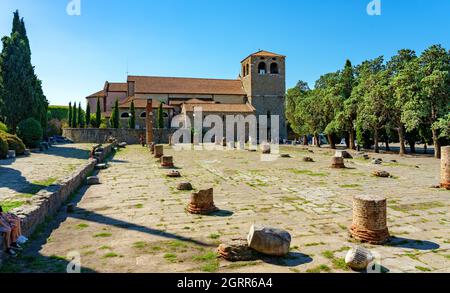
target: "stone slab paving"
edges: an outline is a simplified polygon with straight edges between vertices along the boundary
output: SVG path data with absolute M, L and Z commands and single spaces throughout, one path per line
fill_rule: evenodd
M 348 237 L 347 228 L 352 220 L 352 196 L 359 194 L 381 194 L 388 198 L 388 225 L 394 238 L 390 244 L 382 246 L 365 245 L 377 254 L 384 271 L 397 272 L 450 272 L 450 191 L 430 188 L 439 182 L 439 161 L 429 157 L 418 156 L 376 155 L 386 162 L 394 159 L 398 161 L 378 166 L 362 159 L 345 160 L 349 169 L 339 170 L 330 168 L 332 150 L 314 149 L 313 155 L 302 147 L 282 147 L 282 152 L 291 154 L 292 158 L 281 158 L 271 162 L 261 161 L 261 154 L 244 151 L 178 151 L 165 147 L 165 153 L 174 156 L 174 163 L 184 177 L 172 179 L 166 177 L 167 170 L 160 168 L 156 160 L 141 146 L 130 146 L 116 155 L 109 169 L 99 172 L 102 184 L 83 188 L 74 200 L 78 204 L 74 214 L 62 213 L 40 233 L 20 258 L 4 266 L 3 271 L 65 271 L 68 253 L 75 252 L 80 253 L 83 272 L 345 272 L 349 272 L 342 261 L 347 251 L 355 243 Z M 262 258 L 255 261 L 234 263 L 216 259 L 215 251 L 219 243 L 233 238 L 245 237 L 253 223 L 266 224 L 287 230 L 292 234 L 291 253 L 285 258 Z M 221 211 L 211 216 L 189 215 L 185 210 L 191 193 L 176 190 L 177 183 L 188 181 L 198 190 L 214 187 L 215 204 Z M 380 169 L 390 172 L 394 178 L 378 178 L 371 175 L 372 171 Z M 316 162 L 312 163 L 302 162 L 303 156 L 312 156 Z
M 42 153 L 33 153 L 28 157 L 20 157 L 13 159 L 0 160 L 0 203 L 5 202 L 20 204 L 20 202 L 24 202 L 35 194 L 40 190 L 71 174 L 76 168 L 86 163 L 89 156 L 89 150 L 92 144 L 68 144 L 66 145 L 57 145 Z

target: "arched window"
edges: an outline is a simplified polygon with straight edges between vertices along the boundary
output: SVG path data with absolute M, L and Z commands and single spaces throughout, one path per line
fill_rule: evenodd
M 146 112 L 142 112 L 140 115 L 140 119 L 141 118 L 145 119 L 146 117 Z
M 279 73 L 278 64 L 276 63 L 271 63 L 270 68 L 270 73 L 273 74 L 277 74 Z
M 265 75 L 267 71 L 266 66 L 267 65 L 263 62 L 260 62 L 258 66 L 258 73 L 261 75 Z
M 242 76 L 245 77 L 246 75 L 246 69 L 244 64 L 242 67 Z
M 121 118 L 123 119 L 127 119 L 130 118 L 130 114 L 128 112 L 124 112 L 121 114 Z

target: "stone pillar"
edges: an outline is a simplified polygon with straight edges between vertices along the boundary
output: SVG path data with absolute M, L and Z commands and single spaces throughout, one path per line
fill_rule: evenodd
M 211 189 L 204 190 L 200 190 L 200 191 L 196 193 L 192 193 L 191 197 L 191 201 L 187 208 L 187 211 L 192 214 L 203 214 L 201 215 L 209 214 L 213 212 L 218 210 L 218 208 L 214 205 L 213 196 L 213 188 L 209 188 Z
M 367 242 L 371 244 L 377 244 L 375 245 L 383 244 L 388 241 L 390 237 L 387 225 L 387 205 L 386 198 L 381 196 L 360 195 L 353 198 L 353 222 L 350 228 L 350 232 L 352 237 L 363 242 Z
M 331 167 L 334 168 L 341 169 L 346 168 L 344 162 L 344 158 L 342 157 L 338 157 L 336 156 L 332 158 L 332 162 Z
M 147 101 L 146 112 L 146 140 L 147 146 L 151 146 L 151 145 L 153 142 L 153 114 L 152 99 L 148 99 Z
M 171 156 L 162 156 L 161 159 L 161 166 L 164 167 L 173 168 L 174 166 L 173 161 L 173 157 Z
M 163 145 L 154 145 L 154 154 L 155 158 L 160 158 L 162 157 L 164 153 L 164 149 Z
M 450 146 L 446 146 L 441 148 L 441 187 L 450 190 Z

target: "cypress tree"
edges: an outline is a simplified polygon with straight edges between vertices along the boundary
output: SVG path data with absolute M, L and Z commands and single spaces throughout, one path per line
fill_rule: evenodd
M 73 107 L 72 122 L 72 128 L 77 128 L 77 115 L 78 117 L 77 111 L 77 107 L 75 102 Z
M 157 128 L 162 129 L 160 128 L 164 128 L 164 124 L 163 107 L 163 103 L 160 103 L 160 105 L 158 109 L 157 116 Z
M 72 106 L 71 104 L 73 103 L 69 102 L 69 109 L 68 120 L 69 128 L 72 128 Z
M 80 128 L 84 128 L 84 121 L 82 111 L 81 103 L 80 101 L 78 108 L 78 117 L 77 119 L 78 123 L 78 127 Z
M 86 111 L 86 128 L 90 128 L 90 114 L 91 116 L 90 105 L 88 101 Z
M 96 114 L 96 127 L 99 128 L 101 124 L 101 111 L 99 98 L 97 99 Z
M 111 128 L 119 129 L 119 102 L 117 98 L 115 104 L 110 118 L 110 122 Z
M 14 14 L 11 36 L 2 38 L 3 48 L 0 57 L 0 78 L 3 82 L 3 88 L 0 99 L 4 103 L 2 111 L 2 115 L 11 130 L 14 132 L 19 122 L 31 117 L 39 121 L 42 127 L 46 128 L 47 118 L 48 101 L 43 93 L 41 82 L 34 73 L 34 69 L 31 63 L 31 53 L 29 41 L 26 34 L 25 23 L 19 16 L 19 12 L 17 10 Z
M 131 129 L 135 129 L 136 127 L 135 110 L 134 100 L 132 100 L 130 108 L 130 113 L 129 124 L 129 128 Z

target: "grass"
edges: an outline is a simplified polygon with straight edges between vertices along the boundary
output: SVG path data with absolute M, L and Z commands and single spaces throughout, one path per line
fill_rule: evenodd
M 421 203 L 407 204 L 390 206 L 391 209 L 398 211 L 405 212 L 413 210 L 419 210 L 423 211 L 431 209 L 438 208 L 446 207 L 446 205 L 441 202 L 423 202 L 425 203 Z
M 306 247 L 310 247 L 315 246 L 324 245 L 327 243 L 321 242 L 317 242 L 319 243 L 313 242 L 315 243 L 309 243 L 305 244 Z
M 334 257 L 334 252 L 328 250 L 326 251 L 325 251 L 321 253 L 322 255 L 323 256 L 328 259 L 333 259 Z
M 109 250 L 113 249 L 109 246 L 103 245 L 105 246 L 102 246 L 98 249 L 103 250 Z
M 314 268 L 306 270 L 307 273 L 314 273 L 329 272 L 331 270 L 327 265 L 321 264 L 323 265 L 320 265 Z
M 111 235 L 113 234 L 109 233 L 103 232 L 105 233 L 99 233 L 94 235 L 93 237 L 96 238 L 105 238 L 113 236 Z
M 177 262 L 177 255 L 173 253 L 166 253 L 164 256 L 164 260 L 165 258 L 168 262 L 173 263 Z
M 89 225 L 85 223 L 81 223 L 77 225 L 76 228 L 79 229 L 84 229 L 89 227 Z
M 140 209 L 144 207 L 144 205 L 142 204 L 136 204 L 135 207 L 136 208 Z
M 208 238 L 213 239 L 217 239 L 221 237 L 221 235 L 219 234 L 213 233 L 209 235 Z
M 293 169 L 289 169 L 292 173 L 297 174 L 306 175 L 314 177 L 325 177 L 329 175 L 328 173 L 322 172 L 314 172 L 310 170 L 305 170 Z
M 4 212 L 8 212 L 16 208 L 23 206 L 23 205 L 27 203 L 24 201 L 3 201 L 5 202 L 0 202 L 0 207 L 1 205 Z
M 108 252 L 110 253 L 106 253 L 104 256 L 103 254 L 103 258 L 114 258 L 119 256 L 118 254 L 113 252 Z
M 430 269 L 425 267 L 419 266 L 415 266 L 415 268 L 423 272 L 429 272 L 432 270 Z
M 216 252 L 207 252 L 207 253 L 193 257 L 193 261 L 201 262 L 205 263 L 199 268 L 204 272 L 214 272 L 218 270 L 219 266 L 218 256 Z
M 56 182 L 57 179 L 52 177 L 51 177 L 47 179 L 42 181 L 33 181 L 32 184 L 41 186 L 48 187 Z
M 339 185 L 340 188 L 358 188 L 362 186 L 358 184 L 345 184 L 343 185 Z

